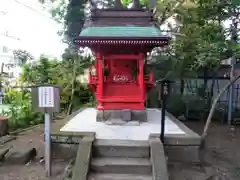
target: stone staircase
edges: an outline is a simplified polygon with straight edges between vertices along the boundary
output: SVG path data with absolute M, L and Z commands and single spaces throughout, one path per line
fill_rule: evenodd
M 120 140 L 97 140 L 93 142 L 92 152 L 92 156 L 89 167 L 88 176 L 88 180 L 152 180 L 152 166 L 150 158 L 150 147 L 148 141 L 142 141 Z

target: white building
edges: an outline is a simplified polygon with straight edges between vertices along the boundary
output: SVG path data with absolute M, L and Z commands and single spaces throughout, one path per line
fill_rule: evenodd
M 13 51 L 21 47 L 21 41 L 19 38 L 9 35 L 6 30 L 6 32 L 1 32 L 0 30 L 0 67 L 4 66 L 2 67 L 4 68 L 0 70 L 4 72 L 4 73 L 8 73 L 10 78 L 15 78 L 19 76 L 19 65 L 20 65 L 14 57 Z

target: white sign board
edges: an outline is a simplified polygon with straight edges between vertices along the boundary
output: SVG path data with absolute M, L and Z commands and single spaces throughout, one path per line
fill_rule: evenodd
M 39 106 L 40 108 L 44 108 L 47 107 L 45 108 L 52 107 L 53 109 L 54 105 L 54 87 L 51 87 L 45 86 L 43 87 L 38 87 L 38 100 Z

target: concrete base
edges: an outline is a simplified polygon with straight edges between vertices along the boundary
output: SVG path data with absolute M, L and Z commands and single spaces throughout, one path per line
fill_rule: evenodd
M 139 123 L 142 115 L 140 111 L 139 116 L 131 114 L 131 122 L 130 120 L 128 111 L 122 118 L 126 120 L 124 124 L 138 122 L 139 126 L 124 126 L 119 119 L 115 118 L 115 120 L 111 119 L 102 121 L 97 120 L 100 114 L 103 116 L 105 112 L 99 113 L 95 108 L 87 108 L 76 115 L 63 126 L 59 132 L 59 136 L 69 137 L 72 143 L 79 143 L 79 139 L 76 140 L 72 137 L 83 137 L 80 144 L 73 174 L 73 180 L 78 180 L 79 178 L 83 180 L 130 180 L 143 180 L 160 179 L 169 180 L 167 170 L 167 163 L 172 163 L 170 161 L 199 162 L 197 151 L 200 141 L 200 137 L 199 136 L 170 114 L 166 112 L 165 123 L 165 131 L 164 146 L 159 138 L 160 137 L 161 121 L 161 109 L 149 109 L 145 110 L 148 121 Z M 52 136 L 57 136 L 57 134 L 52 134 Z M 134 118 L 139 121 L 133 121 Z M 109 112 L 110 116 L 114 115 Z
M 165 146 L 164 149 L 169 162 L 169 163 L 177 161 L 179 162 L 190 163 L 200 163 L 199 151 L 199 147 L 197 146 Z
M 147 114 L 146 110 L 141 111 L 133 110 L 97 110 L 97 113 L 96 118 L 97 122 L 105 122 L 109 125 L 123 125 L 130 121 L 134 121 L 145 122 L 147 121 Z
M 148 121 L 139 123 L 134 125 L 134 121 L 130 121 L 125 127 L 123 124 L 115 124 L 109 125 L 104 122 L 100 122 L 96 120 L 97 114 L 97 110 L 94 108 L 86 108 L 78 114 L 62 127 L 60 131 L 64 132 L 79 133 L 91 133 L 91 132 L 95 133 L 96 139 L 103 139 L 126 140 L 148 140 L 150 134 L 160 134 L 161 126 L 161 110 L 157 109 L 148 109 L 146 110 Z M 166 137 L 170 135 L 178 137 L 181 135 L 185 137 L 188 137 L 186 132 L 181 126 L 177 124 L 178 121 L 173 118 L 166 114 L 165 121 L 165 131 Z M 136 118 L 139 116 L 135 116 Z

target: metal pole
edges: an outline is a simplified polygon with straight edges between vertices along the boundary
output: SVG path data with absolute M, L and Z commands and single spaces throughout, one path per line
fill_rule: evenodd
M 233 86 L 232 84 L 229 88 L 229 95 L 228 110 L 228 123 L 227 121 L 228 125 L 231 125 L 232 119 L 233 104 Z
M 51 138 L 50 134 L 51 130 L 51 115 L 49 113 L 45 113 L 45 172 L 47 177 L 50 177 L 51 175 Z
M 165 94 L 165 84 L 166 86 L 165 82 L 162 82 L 161 87 L 161 108 L 162 106 L 161 111 L 161 131 L 160 138 L 162 142 L 163 143 L 164 143 L 165 127 L 165 115 L 166 107 L 166 103 L 165 99 L 166 101 Z

